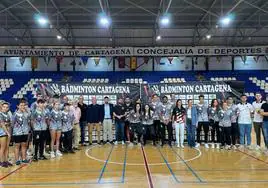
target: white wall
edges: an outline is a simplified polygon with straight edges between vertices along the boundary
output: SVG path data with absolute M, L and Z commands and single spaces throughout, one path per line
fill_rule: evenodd
M 267 62 L 264 56 L 260 56 L 257 62 L 255 60 L 254 61 L 254 56 L 247 56 L 245 63 L 243 62 L 241 57 L 235 57 L 234 62 L 234 69 L 237 70 L 268 70 L 268 60 Z M 255 58 L 257 61 L 257 57 L 255 57 Z
M 31 58 L 27 57 L 25 60 L 24 64 L 22 66 L 19 59 L 19 57 L 9 57 L 11 58 L 7 58 L 7 71 L 30 71 L 32 70 L 31 65 Z
M 209 70 L 232 70 L 232 65 L 231 60 L 232 62 L 232 57 L 230 56 L 222 56 L 218 58 L 214 57 L 210 57 L 209 60 Z

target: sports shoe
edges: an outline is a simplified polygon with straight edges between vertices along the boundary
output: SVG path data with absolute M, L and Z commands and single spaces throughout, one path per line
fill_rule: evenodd
M 185 145 L 181 144 L 181 148 L 184 148 L 184 146 Z
M 256 149 L 257 151 L 261 149 L 262 148 L 258 145 L 256 145 L 255 147 L 255 151 Z
M 118 142 L 116 141 L 115 140 L 114 145 L 118 145 Z
M 123 140 L 122 143 L 123 146 L 125 144 Z
M 30 160 L 26 159 L 24 160 L 23 160 L 20 162 L 26 164 L 30 163 Z
M 29 148 L 26 153 L 27 153 L 27 156 L 33 156 L 33 154 Z
M 50 154 L 50 158 L 52 159 L 56 157 L 54 151 L 51 151 Z
M 214 149 L 215 148 L 215 144 L 213 143 L 211 143 L 211 148 Z
M 34 156 L 33 159 L 34 162 L 37 162 L 38 161 L 38 157 L 36 156 Z
M 200 146 L 200 144 L 198 143 L 196 143 L 195 148 L 199 148 Z
M 131 142 L 129 145 L 129 147 L 133 147 L 135 145 Z
M 216 148 L 219 149 L 220 149 L 220 144 L 218 144 L 220 143 L 216 144 Z
M 209 147 L 207 143 L 203 146 L 206 146 L 204 147 L 208 149 Z
M 7 162 L 8 166 L 13 166 L 13 164 L 8 161 Z
M 177 144 L 177 148 L 180 148 L 180 144 Z
M 47 158 L 43 155 L 44 156 L 40 156 L 39 159 L 40 160 L 47 160 Z
M 7 163 L 8 162 L 2 162 L 1 166 L 5 168 L 8 168 L 9 167 Z
M 16 161 L 15 165 L 16 164 L 17 165 L 21 165 L 21 161 L 20 160 Z
M 56 156 L 62 156 L 63 155 L 58 149 L 56 152 Z
M 138 143 L 138 146 L 141 147 L 141 143 Z
M 233 150 L 236 150 L 237 148 L 234 144 L 232 147 Z

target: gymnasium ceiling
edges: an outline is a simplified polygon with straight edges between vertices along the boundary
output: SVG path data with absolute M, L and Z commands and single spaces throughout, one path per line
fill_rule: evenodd
M 206 45 L 237 46 L 260 45 L 267 45 L 268 41 L 268 0 L 0 0 L 0 45 L 13 45 L 42 46 L 46 45 L 53 46 L 159 46 L 187 46 Z M 102 11 L 111 17 L 112 23 L 110 28 L 101 28 L 97 23 L 97 16 Z M 50 23 L 47 27 L 41 27 L 34 21 L 34 15 L 39 13 L 44 14 L 48 16 Z M 171 21 L 170 25 L 164 28 L 159 27 L 158 20 L 165 13 L 171 14 Z M 236 17 L 228 27 L 222 27 L 219 23 L 220 18 L 228 14 L 232 14 Z M 158 41 L 155 40 L 158 35 L 162 35 L 162 39 Z M 60 35 L 64 38 L 58 41 L 56 35 Z M 211 39 L 206 39 L 207 34 L 211 35 Z

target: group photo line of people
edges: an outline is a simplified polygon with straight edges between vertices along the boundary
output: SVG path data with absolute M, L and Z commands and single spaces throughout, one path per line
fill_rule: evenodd
M 110 103 L 108 95 L 104 97 L 104 101 L 102 105 L 98 104 L 96 97 L 92 97 L 90 106 L 85 104 L 83 96 L 70 100 L 65 96 L 55 96 L 46 100 L 39 94 L 36 101 L 30 105 L 26 99 L 20 99 L 17 104 L 17 109 L 12 113 L 10 110 L 10 104 L 6 101 L 1 101 L 0 106 L 0 162 L 1 167 L 6 168 L 15 165 L 27 164 L 33 161 L 52 159 L 57 157 L 61 157 L 66 153 L 74 154 L 77 150 L 81 150 L 83 146 L 93 145 L 93 130 L 95 130 L 96 136 L 96 140 L 98 145 L 112 144 L 116 145 L 121 144 L 129 147 L 133 147 L 133 145 L 144 146 L 150 141 L 152 141 L 152 145 L 161 147 L 167 144 L 171 147 L 177 147 L 183 149 L 186 140 L 189 148 L 198 148 L 202 143 L 206 149 L 211 148 L 228 150 L 243 149 L 243 148 L 261 150 L 261 134 L 263 135 L 265 146 L 264 154 L 268 155 L 268 95 L 265 96 L 266 101 L 261 99 L 263 96 L 259 93 L 255 93 L 255 101 L 251 104 L 247 102 L 247 96 L 243 94 L 240 98 L 240 102 L 236 104 L 233 97 L 230 96 L 223 100 L 213 99 L 209 105 L 204 99 L 204 95 L 199 95 L 199 102 L 195 106 L 192 99 L 187 100 L 187 105 L 183 105 L 181 99 L 175 100 L 169 100 L 169 96 L 163 96 L 153 95 L 149 103 L 143 103 L 141 99 L 134 101 L 129 97 L 122 98 L 118 98 L 116 106 Z M 253 125 L 256 137 L 256 145 L 253 145 L 251 135 Z M 11 159 L 9 149 L 14 145 L 14 155 L 15 160 Z M 88 128 L 88 143 L 85 142 L 85 132 L 87 126 Z M 113 126 L 115 127 L 115 139 L 114 141 Z M 187 136 L 185 140 L 185 132 Z

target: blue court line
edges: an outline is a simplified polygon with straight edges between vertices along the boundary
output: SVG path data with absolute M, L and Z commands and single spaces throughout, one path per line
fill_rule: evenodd
M 128 148 L 126 144 L 125 149 L 124 162 L 123 169 L 122 178 L 121 182 L 124 183 L 125 181 L 125 176 L 126 168 L 127 154 L 127 148 Z
M 202 180 L 198 175 L 190 166 L 189 164 L 188 166 L 188 163 L 173 149 L 175 148 L 171 148 L 172 150 L 176 155 L 176 156 L 180 158 L 187 167 L 192 173 L 199 181 L 201 183 L 206 182 Z
M 112 146 L 106 161 L 101 171 L 101 173 L 98 180 L 98 183 L 101 183 L 101 180 L 102 178 L 107 165 L 111 155 L 114 147 L 114 145 Z
M 182 181 L 178 180 L 173 171 L 171 167 L 170 166 L 170 165 L 166 159 L 165 158 L 163 154 L 159 148 L 158 146 L 157 148 L 158 150 L 161 155 L 169 170 L 176 182 L 179 183 Z

